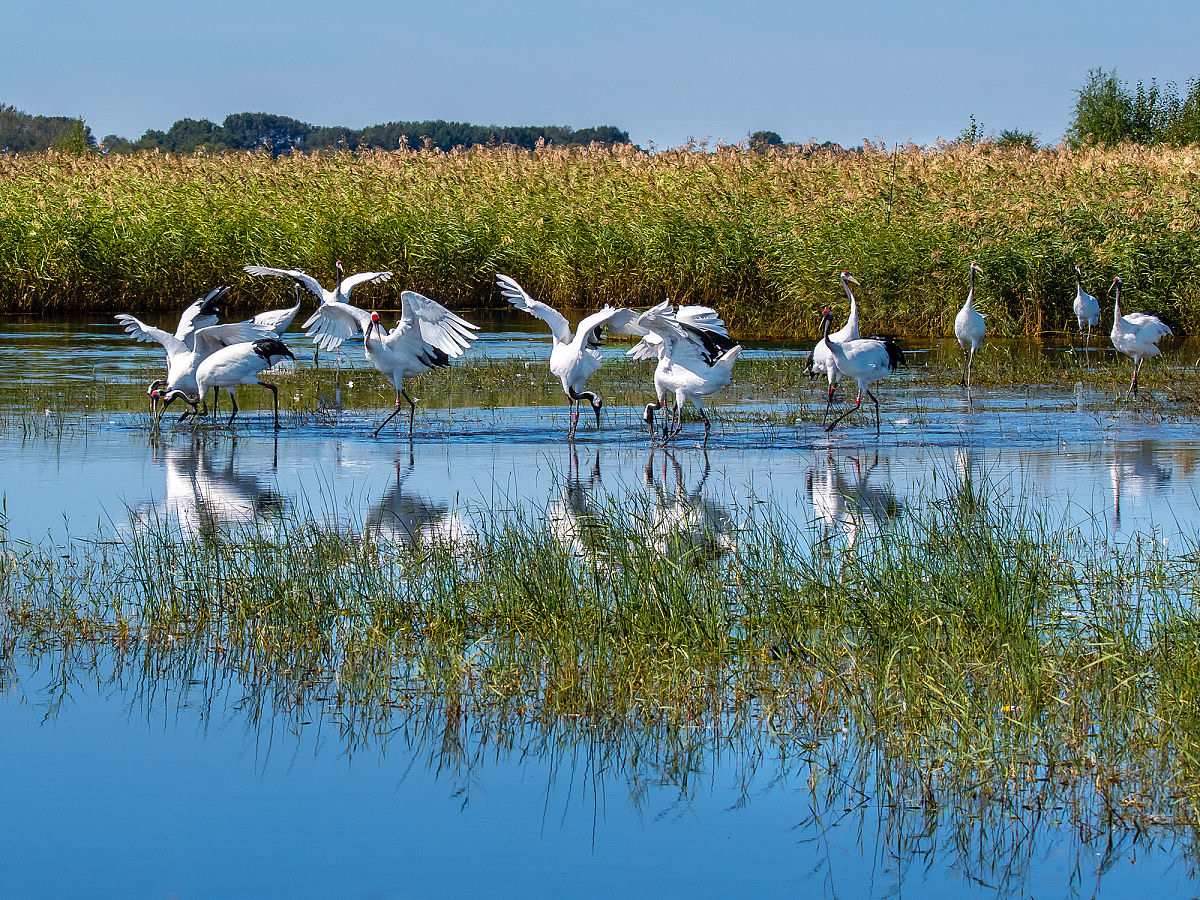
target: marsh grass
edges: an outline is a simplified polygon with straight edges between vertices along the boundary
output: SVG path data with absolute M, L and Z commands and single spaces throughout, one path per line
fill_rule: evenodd
M 1195 148 L 1008 149 L 982 144 L 838 154 L 808 147 L 755 152 L 733 147 L 693 147 L 650 153 L 628 147 L 536 150 L 478 148 L 460 152 L 405 151 L 278 157 L 261 154 L 76 157 L 52 153 L 0 156 L 0 302 L 5 310 L 34 312 L 178 308 L 219 281 L 240 281 L 233 303 L 245 310 L 286 297 L 286 285 L 241 278 L 243 264 L 299 267 L 329 282 L 336 258 L 354 269 L 392 269 L 398 277 L 373 290 L 371 303 L 395 307 L 400 289 L 413 288 L 461 309 L 503 305 L 493 283 L 496 271 L 510 273 L 535 295 L 567 309 L 590 310 L 605 302 L 644 306 L 666 299 L 712 304 L 742 335 L 796 337 L 809 333 L 823 307 L 843 308 L 835 272 L 849 267 L 863 284 L 860 300 L 880 331 L 948 335 L 966 292 L 967 263 L 977 259 L 985 269 L 976 300 L 990 316 L 992 335 L 1042 335 L 1070 325 L 1074 262 L 1082 263 L 1093 294 L 1121 274 L 1133 303 L 1173 315 L 1184 334 L 1200 325 L 1200 255 Z
M 194 538 L 165 523 L 62 546 L 17 543 L 0 528 L 0 675 L 12 680 L 16 661 L 53 664 L 66 683 L 91 676 L 138 683 L 155 696 L 230 684 L 251 723 L 282 721 L 291 731 L 329 722 L 348 753 L 400 739 L 426 741 L 437 758 L 456 767 L 488 746 L 557 758 L 583 746 L 636 783 L 665 778 L 684 789 L 720 754 L 734 758 L 747 783 L 776 769 L 806 783 L 815 816 L 829 815 L 849 804 L 884 809 L 885 829 L 910 842 L 940 826 L 956 851 L 995 873 L 999 861 L 980 848 L 1002 848 L 1018 870 L 1033 857 L 1039 833 L 1062 825 L 1084 841 L 1126 848 L 1150 835 L 1192 842 L 1200 816 L 1200 622 L 1196 615 L 1200 543 L 1194 538 L 1172 553 L 1152 534 L 1122 542 L 1040 517 L 980 477 L 943 472 L 904 513 L 863 529 L 851 545 L 764 504 L 719 515 L 695 503 L 681 512 L 637 495 L 598 502 L 570 529 L 553 510 L 477 510 L 469 533 L 390 534 L 375 527 L 291 517 Z

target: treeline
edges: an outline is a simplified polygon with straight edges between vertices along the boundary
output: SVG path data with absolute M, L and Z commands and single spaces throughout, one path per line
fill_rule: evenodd
M 1179 145 L 1200 143 L 1200 77 L 1193 77 L 1181 94 L 1177 85 L 1170 82 L 1160 86 L 1154 78 L 1147 84 L 1140 81 L 1133 87 L 1118 78 L 1115 70 L 1090 70 L 1087 83 L 1078 91 L 1074 114 L 1064 137 L 1073 147 L 1101 145 L 1114 146 L 1123 142 L 1152 145 L 1160 144 Z
M 107 135 L 100 144 L 106 152 L 119 153 L 156 149 L 176 153 L 188 153 L 203 149 L 207 151 L 269 151 L 273 156 L 292 151 L 307 152 L 330 149 L 361 150 L 383 149 L 394 150 L 402 146 L 448 150 L 458 147 L 511 145 L 532 150 L 540 143 L 563 146 L 580 146 L 596 142 L 608 145 L 629 143 L 628 133 L 611 125 L 577 129 L 560 126 L 482 126 L 441 120 L 418 122 L 391 122 L 358 129 L 335 126 L 314 126 L 293 118 L 263 113 L 239 113 L 227 116 L 221 125 L 205 119 L 180 119 L 166 131 L 148 130 L 138 141 L 130 141 L 115 135 Z
M 90 130 L 81 119 L 61 116 L 51 117 L 27 114 L 11 105 L 0 104 L 0 152 L 33 152 L 51 149 L 73 151 L 96 148 L 97 144 Z

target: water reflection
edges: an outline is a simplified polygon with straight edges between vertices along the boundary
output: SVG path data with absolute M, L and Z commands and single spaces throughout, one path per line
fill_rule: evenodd
M 1114 445 L 1108 465 L 1113 497 L 1113 524 L 1118 527 L 1121 523 L 1122 498 L 1141 507 L 1152 506 L 1155 495 L 1167 492 L 1172 476 L 1169 457 L 1160 450 L 1156 441 L 1151 440 Z
M 285 499 L 272 484 L 255 475 L 237 471 L 238 443 L 236 437 L 217 437 L 197 431 L 183 444 L 161 441 L 152 443 L 152 464 L 164 468 L 164 490 L 161 500 L 148 502 L 132 512 L 132 525 L 166 524 L 194 537 L 212 538 L 219 532 L 234 527 L 267 522 L 278 517 L 285 509 Z M 277 444 L 272 459 L 272 472 L 277 468 Z
M 684 470 L 672 449 L 652 450 L 645 467 L 644 478 L 646 485 L 652 489 L 654 505 L 648 535 L 657 550 L 678 560 L 687 560 L 696 564 L 711 563 L 735 547 L 736 535 L 735 522 L 726 507 L 705 494 L 705 486 L 711 474 L 711 460 L 707 451 L 703 452 L 703 471 L 691 489 L 687 487 Z M 656 454 L 662 453 L 662 466 L 656 473 Z M 672 477 L 668 478 L 668 464 Z
M 814 468 L 807 473 L 806 482 L 816 520 L 821 521 L 827 536 L 838 529 L 845 535 L 848 546 L 852 548 L 862 531 L 873 531 L 882 523 L 900 514 L 902 506 L 890 481 L 884 485 L 872 483 L 871 476 L 880 465 L 881 455 L 876 450 L 866 463 L 856 455 L 840 461 L 830 454 L 826 457 L 824 468 Z M 885 458 L 883 470 L 889 469 Z
M 596 495 L 601 483 L 600 448 L 593 448 L 591 465 L 586 479 L 581 476 L 579 449 L 575 443 L 570 443 L 568 451 L 568 464 L 564 482 L 547 508 L 546 517 L 550 532 L 568 552 L 575 556 L 590 557 L 601 551 L 610 536 L 603 510 L 597 503 Z
M 366 519 L 366 531 L 376 538 L 385 537 L 401 545 L 418 546 L 434 543 L 462 546 L 474 541 L 474 528 L 466 518 L 447 504 L 433 501 L 413 489 L 407 489 L 405 483 L 413 474 L 416 468 L 414 448 L 411 442 L 406 451 L 397 449 L 394 460 L 395 480 L 385 494 L 370 506 Z

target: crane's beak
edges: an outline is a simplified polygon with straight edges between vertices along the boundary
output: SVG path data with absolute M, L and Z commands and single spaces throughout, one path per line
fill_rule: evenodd
M 856 285 L 861 286 L 857 279 L 852 275 L 846 274 L 845 278 L 847 281 Z

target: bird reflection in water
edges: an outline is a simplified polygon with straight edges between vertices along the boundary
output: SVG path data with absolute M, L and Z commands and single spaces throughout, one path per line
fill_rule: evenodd
M 848 547 L 852 548 L 863 530 L 870 531 L 900 514 L 902 507 L 890 486 L 877 486 L 870 483 L 871 474 L 879 464 L 880 458 L 876 451 L 871 457 L 870 463 L 866 465 L 857 457 L 849 457 L 853 470 L 852 478 L 843 474 L 842 464 L 829 454 L 822 470 L 814 469 L 807 474 L 806 483 L 817 520 L 823 524 L 827 535 L 834 529 L 840 529 L 846 536 Z
M 646 484 L 654 490 L 654 508 L 649 527 L 650 540 L 657 551 L 678 561 L 687 561 L 699 566 L 719 559 L 736 546 L 736 527 L 733 519 L 725 507 L 704 495 L 704 488 L 712 470 L 707 452 L 703 453 L 704 465 L 702 474 L 690 492 L 686 487 L 683 468 L 672 451 L 663 449 L 660 478 L 655 478 L 655 452 L 651 452 L 644 474 Z M 674 486 L 668 486 L 667 464 L 673 468 Z
M 161 523 L 176 527 L 184 534 L 209 539 L 232 528 L 265 522 L 277 518 L 284 511 L 285 499 L 269 483 L 255 475 L 237 471 L 238 443 L 236 439 L 223 439 L 210 446 L 210 435 L 195 433 L 185 445 L 155 441 L 153 463 L 165 467 L 165 492 L 162 500 L 148 503 L 133 514 L 135 523 Z M 276 440 L 271 463 L 271 472 L 276 469 L 278 448 Z M 214 446 L 223 454 L 218 456 Z
M 1148 506 L 1153 495 L 1166 489 L 1172 477 L 1172 469 L 1159 463 L 1161 452 L 1157 442 L 1153 440 L 1144 440 L 1126 444 L 1114 445 L 1109 465 L 1113 496 L 1113 525 L 1121 525 L 1121 512 L 1122 500 L 1131 501 L 1139 506 Z
M 551 502 L 547 510 L 547 522 L 551 533 L 569 554 L 581 557 L 592 557 L 603 551 L 611 536 L 611 530 L 608 525 L 609 519 L 597 505 L 595 495 L 601 483 L 601 468 L 598 448 L 594 450 L 591 468 L 586 480 L 581 476 L 578 448 L 571 442 L 568 452 L 568 469 L 565 482 L 558 494 Z
M 415 456 L 413 446 L 410 442 L 407 452 L 407 464 L 402 468 L 403 451 L 397 450 L 395 458 L 395 480 L 387 492 L 368 509 L 365 531 L 377 540 L 382 537 L 407 547 L 435 545 L 466 546 L 474 541 L 475 532 L 469 521 L 446 504 L 433 502 L 412 490 L 406 490 L 405 483 L 415 470 Z

